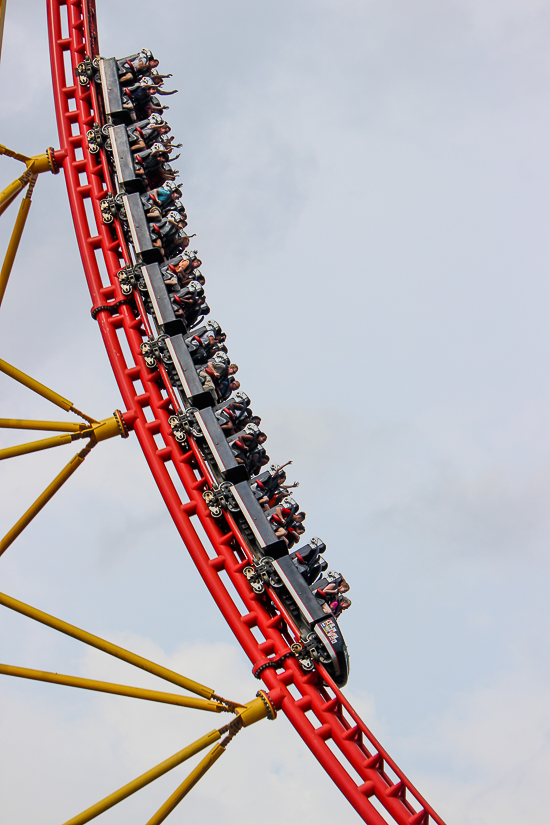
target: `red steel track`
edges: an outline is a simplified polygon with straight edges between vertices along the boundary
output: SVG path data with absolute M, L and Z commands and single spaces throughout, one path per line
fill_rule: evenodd
M 86 132 L 96 122 L 103 123 L 102 104 L 93 80 L 85 86 L 75 83 L 74 68 L 85 57 L 99 54 L 94 0 L 48 0 L 48 18 L 53 87 L 60 142 L 56 158 L 63 166 L 75 229 L 86 277 L 97 319 L 110 362 L 126 407 L 125 422 L 133 428 L 168 509 L 186 547 L 221 612 L 253 665 L 259 665 L 287 653 L 292 640 L 281 617 L 267 611 L 261 597 L 254 594 L 242 573 L 250 552 L 230 517 L 225 534 L 219 521 L 213 519 L 201 495 L 212 482 L 212 475 L 192 439 L 183 447 L 175 441 L 167 418 L 179 405 L 162 366 L 152 372 L 145 365 L 139 346 L 152 330 L 138 293 L 134 292 L 140 316 L 136 317 L 121 293 L 117 272 L 132 259 L 117 220 L 113 230 L 102 222 L 99 200 L 116 190 L 104 152 L 93 155 L 88 150 Z M 322 667 L 306 675 L 293 657 L 287 657 L 279 667 L 269 666 L 260 673 L 275 705 L 283 711 L 309 748 L 363 820 L 371 825 L 384 825 L 391 821 L 404 825 L 445 824 L 390 758 Z M 194 527 L 197 519 L 209 539 L 206 547 Z M 125 338 L 132 357 L 128 363 L 121 343 Z M 165 446 L 159 447 L 154 439 L 160 435 Z

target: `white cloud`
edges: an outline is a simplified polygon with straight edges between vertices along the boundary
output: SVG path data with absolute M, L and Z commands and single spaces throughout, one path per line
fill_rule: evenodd
M 445 715 L 432 719 L 425 729 L 423 744 L 417 742 L 412 746 L 430 753 L 431 770 L 423 770 L 421 779 L 425 795 L 429 792 L 433 800 L 439 800 L 439 812 L 449 821 L 459 821 L 469 825 L 492 825 L 497 822 L 507 825 L 521 821 L 543 822 L 546 793 L 546 778 L 550 769 L 550 723 L 547 682 L 523 664 L 516 673 L 509 672 L 485 687 L 460 696 Z M 438 767 L 433 745 L 442 763 L 452 763 L 453 782 Z

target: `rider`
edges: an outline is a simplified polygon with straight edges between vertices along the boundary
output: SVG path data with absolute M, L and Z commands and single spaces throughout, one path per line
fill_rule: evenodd
M 138 80 L 142 76 L 149 74 L 159 65 L 159 61 L 155 58 L 150 50 L 143 48 L 139 53 L 117 60 L 117 64 L 120 84 L 124 85 L 130 82 Z

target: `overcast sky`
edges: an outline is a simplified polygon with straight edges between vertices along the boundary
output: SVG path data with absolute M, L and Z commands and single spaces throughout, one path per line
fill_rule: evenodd
M 546 786 L 550 765 L 548 556 L 550 483 L 548 302 L 550 4 L 541 0 L 327 0 L 131 3 L 98 1 L 101 54 L 123 56 L 147 45 L 173 75 L 167 117 L 184 148 L 179 162 L 191 232 L 196 232 L 212 315 L 227 330 L 230 353 L 268 435 L 268 451 L 274 461 L 294 460 L 289 479 L 301 481 L 295 498 L 307 512 L 307 535 L 325 539 L 329 563 L 349 578 L 353 607 L 340 622 L 352 655 L 348 694 L 395 760 L 448 823 L 499 825 L 547 822 Z M 259 688 L 245 659 L 190 562 L 133 438 L 99 445 L 67 486 L 2 558 L 1 590 L 203 681 L 220 692 L 247 702 Z M 179 710 L 2 678 L 0 810 L 6 823 L 58 825 L 213 727 L 212 717 L 178 717 Z M 121 402 L 90 306 L 61 175 L 41 177 L 2 313 L 0 356 L 54 388 L 95 417 L 107 417 Z M 225 757 L 172 817 L 174 822 L 215 820 L 224 825 L 280 821 L 359 820 L 282 717 L 242 733 Z M 43 2 L 8 3 L 0 79 L 2 143 L 30 155 L 57 144 Z M 7 663 L 142 685 L 160 684 L 4 609 L 0 625 L 1 659 Z M 1 524 L 6 531 L 76 450 L 71 447 L 2 463 Z M 184 773 L 170 775 L 102 818 L 115 825 L 146 821 L 176 786 Z M 59 411 L 2 376 L 2 416 L 59 419 Z M 2 186 L 21 172 L 17 162 L 2 159 Z M 26 434 L 3 433 L 2 445 L 27 440 Z M 5 240 L 11 229 L 6 215 L 0 230 Z

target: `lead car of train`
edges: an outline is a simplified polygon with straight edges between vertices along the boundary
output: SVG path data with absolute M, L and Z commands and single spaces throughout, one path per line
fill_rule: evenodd
M 250 479 L 246 467 L 237 461 L 216 416 L 215 402 L 211 393 L 204 390 L 187 343 L 200 330 L 186 325 L 175 313 L 160 266 L 164 262 L 161 252 L 153 243 L 141 196 L 145 190 L 143 178 L 137 177 L 126 126 L 131 120 L 130 112 L 124 108 L 117 61 L 100 57 L 95 59 L 92 66 L 81 64 L 76 71 L 94 76 L 102 95 L 105 119 L 88 132 L 89 151 L 98 152 L 103 144 L 112 169 L 117 189 L 101 202 L 105 223 L 112 222 L 123 208 L 126 227 L 136 260 L 119 273 L 123 294 L 130 295 L 134 289 L 138 290 L 158 332 L 158 339 L 145 341 L 141 348 L 147 366 L 154 370 L 161 359 L 182 407 L 168 419 L 177 442 L 194 439 L 216 482 L 203 495 L 213 517 L 222 518 L 228 512 L 244 540 L 249 562 L 243 572 L 255 592 L 266 594 L 294 634 L 295 641 L 291 649 L 304 670 L 313 670 L 316 662 L 321 662 L 339 687 L 345 685 L 350 670 L 347 648 L 335 617 L 325 612 L 313 591 L 328 584 L 327 579 L 308 580 L 296 557 L 318 558 L 325 545 L 317 538 L 290 554 L 285 541 L 277 536 L 251 488 L 255 479 Z

